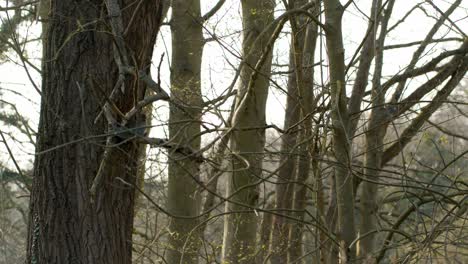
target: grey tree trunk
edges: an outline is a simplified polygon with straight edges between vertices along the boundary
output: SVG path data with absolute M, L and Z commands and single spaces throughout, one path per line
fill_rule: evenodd
M 379 172 L 381 168 L 384 145 L 384 140 L 387 128 L 388 118 L 384 105 L 385 101 L 385 93 L 382 89 L 381 83 L 383 63 L 383 48 L 387 32 L 388 23 L 392 13 L 395 0 L 390 0 L 386 8 L 385 17 L 381 18 L 380 29 L 380 35 L 377 40 L 375 45 L 375 64 L 372 85 L 372 110 L 369 119 L 368 128 L 366 132 L 366 156 L 364 172 L 364 178 L 369 179 L 362 182 L 362 191 L 360 199 L 361 206 L 360 209 L 361 215 L 359 233 L 364 236 L 359 242 L 359 248 L 358 257 L 367 263 L 375 263 L 375 259 L 371 256 L 374 252 L 375 236 L 373 232 L 378 229 L 377 222 L 378 205 L 377 200 L 377 184 L 374 184 L 379 181 Z M 376 5 L 379 7 L 380 3 Z
M 355 254 L 354 249 L 349 249 L 351 242 L 355 239 L 354 204 L 353 186 L 352 175 L 350 169 L 350 139 L 348 133 L 350 124 L 346 104 L 346 85 L 345 74 L 344 51 L 342 36 L 342 27 L 341 22 L 344 9 L 338 0 L 324 0 L 327 49 L 330 67 L 330 80 L 331 96 L 333 139 L 333 149 L 337 164 L 335 167 L 336 195 L 337 203 L 338 219 L 337 223 L 338 227 L 337 238 L 340 245 L 340 259 L 341 263 L 348 263 L 348 261 L 353 261 Z
M 296 177 L 297 169 L 297 148 L 298 128 L 293 126 L 299 122 L 300 109 L 298 99 L 295 73 L 290 73 L 288 78 L 287 91 L 288 92 L 286 104 L 284 123 L 284 130 L 288 131 L 282 136 L 280 166 L 278 173 L 278 178 L 275 186 L 276 192 L 276 200 L 275 209 L 281 214 L 288 215 L 288 211 L 280 211 L 283 209 L 291 209 L 294 192 L 294 184 L 293 182 Z M 271 263 L 274 264 L 286 263 L 287 259 L 287 244 L 289 228 L 288 220 L 276 214 L 273 218 L 271 248 Z M 290 70 L 294 70 L 292 51 L 290 53 Z
M 233 130 L 231 136 L 232 166 L 233 171 L 228 182 L 228 195 L 232 202 L 226 202 L 226 209 L 227 214 L 225 218 L 222 257 L 222 261 L 229 263 L 255 263 L 258 216 L 249 208 L 256 206 L 259 198 L 258 188 L 255 183 L 262 177 L 262 169 L 263 151 L 265 139 L 265 128 L 251 129 L 255 127 L 261 127 L 265 125 L 265 110 L 268 91 L 271 62 L 271 49 L 264 54 L 270 39 L 270 34 L 261 34 L 273 20 L 274 1 L 268 0 L 243 0 L 242 5 L 243 27 L 243 47 L 244 60 L 241 72 L 239 89 L 235 111 L 232 122 Z M 260 60 L 261 65 L 258 69 L 254 69 Z M 236 212 L 236 211 L 251 211 L 249 212 Z
M 378 15 L 380 10 L 382 0 L 373 0 L 368 25 L 367 31 L 360 55 L 359 65 L 348 106 L 348 110 L 351 117 L 350 120 L 349 136 L 354 138 L 358 124 L 362 102 L 368 83 L 371 65 L 375 55 L 375 46 L 377 30 L 380 15 Z
M 314 86 L 313 82 L 314 78 L 314 70 L 313 66 L 315 59 L 315 51 L 318 29 L 318 25 L 312 21 L 302 21 L 298 20 L 299 24 L 292 19 L 293 24 L 292 29 L 294 35 L 299 36 L 301 28 L 304 32 L 302 38 L 297 38 L 293 40 L 293 44 L 295 57 L 295 64 L 300 66 L 296 68 L 297 86 L 299 91 L 300 115 L 302 121 L 301 128 L 300 141 L 302 145 L 299 148 L 299 159 L 297 175 L 293 201 L 294 201 L 293 207 L 296 216 L 300 221 L 296 223 L 293 223 L 290 229 L 289 238 L 288 261 L 291 263 L 297 263 L 302 256 L 303 248 L 303 224 L 300 222 L 304 217 L 304 211 L 306 206 L 307 194 L 307 181 L 311 172 L 312 153 L 314 143 L 311 139 L 312 133 L 312 113 L 314 109 Z M 311 12 L 318 18 L 319 10 L 319 3 L 311 8 Z
M 289 57 L 289 70 L 292 72 L 288 74 L 287 93 L 287 97 L 283 129 L 288 132 L 282 136 L 280 166 L 278 173 L 278 178 L 275 186 L 276 190 L 276 200 L 275 209 L 281 214 L 286 215 L 290 214 L 287 210 L 293 208 L 294 186 L 294 182 L 296 178 L 298 163 L 298 155 L 297 146 L 299 131 L 297 124 L 300 119 L 300 108 L 301 104 L 299 98 L 299 94 L 297 82 L 297 67 L 294 62 L 296 50 L 291 46 Z M 273 218 L 271 248 L 271 255 L 270 262 L 273 264 L 287 263 L 287 257 L 289 234 L 291 223 L 283 217 L 276 214 Z M 302 49 L 305 36 L 305 29 L 292 35 L 291 39 L 296 41 Z
M 194 150 L 199 150 L 201 141 L 200 132 L 200 122 L 202 109 L 201 86 L 201 64 L 203 48 L 203 42 L 202 25 L 199 0 L 172 0 L 172 18 L 171 22 L 172 40 L 171 81 L 171 94 L 172 102 L 170 106 L 169 131 L 170 139 L 174 143 L 190 147 Z M 177 216 L 195 216 L 199 214 L 200 208 L 200 200 L 197 192 L 199 177 L 199 161 L 194 157 L 173 150 L 169 155 L 168 204 L 168 210 L 176 217 L 171 218 L 169 228 L 170 232 L 169 247 L 167 258 L 168 263 L 198 263 L 199 230 L 193 230 L 198 223 L 197 218 L 190 219 L 178 218 Z

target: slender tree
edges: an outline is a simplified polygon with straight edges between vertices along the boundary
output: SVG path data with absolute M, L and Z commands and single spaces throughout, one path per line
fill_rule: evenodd
M 289 245 L 288 259 L 290 263 L 299 262 L 303 255 L 302 244 L 303 246 L 303 226 L 302 222 L 305 218 L 304 212 L 306 208 L 307 201 L 312 194 L 308 189 L 307 182 L 311 173 L 313 159 L 317 158 L 311 156 L 315 152 L 317 135 L 318 131 L 312 126 L 312 118 L 316 105 L 314 95 L 314 69 L 315 53 L 318 29 L 317 20 L 320 8 L 320 2 L 310 1 L 315 4 L 311 7 L 310 12 L 314 18 L 306 20 L 306 23 L 300 23 L 294 19 L 291 20 L 293 35 L 297 36 L 301 31 L 305 31 L 303 39 L 299 38 L 293 39 L 294 61 L 298 68 L 295 72 L 299 94 L 300 114 L 302 121 L 300 139 L 298 168 L 293 203 L 293 207 L 295 214 L 299 221 L 293 225 L 289 231 Z M 314 140 L 310 140 L 314 133 Z M 302 45 L 297 41 L 303 41 Z M 315 204 L 319 205 L 317 199 Z
M 351 144 L 348 132 L 350 123 L 349 121 L 346 103 L 345 52 L 343 44 L 342 27 L 342 19 L 344 8 L 338 0 L 324 0 L 326 44 L 330 68 L 330 82 L 331 108 L 333 135 L 333 153 L 337 161 L 334 174 L 338 216 L 337 224 L 338 226 L 338 231 L 337 235 L 340 246 L 340 259 L 341 263 L 346 263 L 354 260 L 355 251 L 350 246 L 355 237 L 354 202 L 352 174 L 349 168 L 351 163 L 350 156 L 350 150 Z
M 263 153 L 265 138 L 265 110 L 268 92 L 270 71 L 272 57 L 271 52 L 271 34 L 265 32 L 273 21 L 274 1 L 268 0 L 242 0 L 243 34 L 242 52 L 244 56 L 240 76 L 240 81 L 232 123 L 231 147 L 232 155 L 232 173 L 228 181 L 228 195 L 232 202 L 226 202 L 226 208 L 227 216 L 225 217 L 222 260 L 229 263 L 255 263 L 258 216 L 249 208 L 256 207 L 259 196 L 258 187 L 256 183 L 261 178 Z
M 201 83 L 201 65 L 203 46 L 203 40 L 202 29 L 203 23 L 200 11 L 200 0 L 173 0 L 171 4 L 172 10 L 171 28 L 172 38 L 171 83 L 171 95 L 173 102 L 170 106 L 169 131 L 170 140 L 176 144 L 186 145 L 197 151 L 200 147 L 200 124 L 202 112 Z M 181 218 L 177 216 L 190 217 L 198 216 L 200 209 L 200 200 L 197 194 L 199 179 L 200 162 L 195 157 L 171 150 L 169 154 L 168 203 L 168 208 L 174 216 L 171 220 L 169 229 L 171 233 L 170 240 L 170 246 L 167 259 L 170 263 L 198 263 L 197 241 L 199 240 L 198 230 L 193 230 L 198 222 L 197 218 Z
M 280 167 L 278 170 L 278 178 L 275 186 L 276 196 L 275 209 L 279 211 L 285 216 L 289 213 L 284 209 L 292 209 L 293 205 L 294 187 L 294 181 L 297 175 L 298 155 L 297 151 L 298 135 L 300 130 L 297 125 L 300 120 L 300 112 L 299 93 L 296 78 L 296 66 L 294 62 L 295 54 L 296 50 L 291 46 L 289 54 L 289 70 L 291 71 L 288 76 L 286 104 L 283 126 L 286 132 L 281 136 L 281 146 Z M 271 249 L 271 263 L 287 263 L 288 234 L 290 225 L 283 215 L 276 215 L 273 219 Z M 305 36 L 305 29 L 301 28 L 299 32 L 293 32 L 290 40 L 302 49 Z M 302 6 L 307 1 L 292 1 L 293 6 Z M 302 26 L 304 26 L 305 18 L 301 18 Z
M 299 219 L 303 217 L 302 211 L 304 210 L 306 193 L 305 182 L 308 178 L 311 159 L 309 155 L 309 139 L 311 128 L 311 111 L 313 107 L 313 68 L 317 25 L 306 16 L 299 16 L 293 15 L 290 19 L 292 30 L 290 56 L 290 73 L 288 77 L 287 94 L 287 102 L 285 112 L 284 127 L 287 132 L 282 136 L 281 156 L 280 167 L 278 171 L 278 178 L 276 186 L 276 209 L 283 214 L 275 216 L 272 232 L 271 263 L 287 263 L 289 250 L 289 260 L 293 261 L 301 256 L 302 230 L 300 223 L 289 223 L 282 215 L 287 215 L 288 211 L 281 211 L 287 209 L 294 209 L 299 212 L 293 215 Z M 288 10 L 305 6 L 310 1 L 293 1 L 287 6 Z M 319 7 L 318 3 L 310 9 L 313 14 Z

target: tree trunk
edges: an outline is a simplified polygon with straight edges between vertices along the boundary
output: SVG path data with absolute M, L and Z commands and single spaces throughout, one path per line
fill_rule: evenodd
M 335 168 L 336 194 L 338 214 L 338 232 L 337 237 L 340 244 L 340 259 L 343 264 L 349 261 L 353 261 L 355 254 L 354 250 L 348 248 L 355 237 L 354 210 L 354 200 L 352 175 L 350 171 L 350 139 L 347 133 L 349 130 L 349 119 L 346 106 L 346 88 L 345 75 L 344 50 L 342 36 L 342 27 L 341 22 L 344 9 L 338 0 L 325 0 L 324 2 L 326 25 L 326 31 L 327 49 L 330 67 L 330 77 L 333 137 L 333 149 L 337 164 Z
M 388 25 L 395 1 L 391 0 L 386 8 L 385 17 L 381 20 L 380 31 L 380 35 L 375 45 L 375 64 L 372 85 L 372 111 L 369 118 L 368 128 L 366 132 L 366 156 L 364 172 L 364 178 L 369 179 L 362 182 L 362 191 L 360 199 L 361 206 L 360 210 L 361 214 L 360 229 L 359 227 L 360 235 L 365 236 L 359 242 L 359 249 L 358 256 L 369 264 L 376 263 L 372 255 L 374 252 L 375 236 L 373 232 L 378 228 L 377 223 L 378 203 L 377 190 L 378 186 L 375 183 L 379 181 L 379 172 L 381 168 L 384 145 L 384 139 L 387 131 L 388 115 L 386 115 L 386 110 L 384 106 L 385 100 L 385 91 L 382 90 L 381 82 L 383 65 L 383 49 L 387 31 Z M 377 6 L 380 7 L 380 1 Z
M 264 212 L 263 214 L 263 218 L 261 222 L 259 236 L 259 240 L 258 251 L 256 257 L 257 260 L 256 263 L 266 263 L 266 262 L 270 257 L 269 252 L 269 248 L 271 237 L 271 229 L 273 222 L 273 214 L 272 214 L 268 212 Z M 271 204 L 267 204 L 265 207 L 266 210 L 273 210 L 274 208 Z
M 370 15 L 370 19 L 368 23 L 367 31 L 360 55 L 359 65 L 356 74 L 356 78 L 353 87 L 351 96 L 348 105 L 348 110 L 351 118 L 350 120 L 349 135 L 350 139 L 354 137 L 359 122 L 362 100 L 364 96 L 368 83 L 371 65 L 375 55 L 375 46 L 377 30 L 380 15 L 379 13 L 382 0 L 373 0 Z
M 259 193 L 256 184 L 262 175 L 263 150 L 265 139 L 265 128 L 247 129 L 246 128 L 260 127 L 265 125 L 265 110 L 268 91 L 271 62 L 271 50 L 267 50 L 258 72 L 254 71 L 255 65 L 259 62 L 270 39 L 270 34 L 261 34 L 273 20 L 274 1 L 268 0 L 243 0 L 242 4 L 243 26 L 243 45 L 244 63 L 241 72 L 240 84 L 233 122 L 233 131 L 231 137 L 232 165 L 233 171 L 228 184 L 228 195 L 233 202 L 226 202 L 226 212 L 233 212 L 225 216 L 222 260 L 230 264 L 239 263 L 255 263 L 255 259 L 258 218 L 254 212 L 235 213 L 235 211 L 246 210 L 257 205 Z
M 301 120 L 303 120 L 301 132 L 300 136 L 302 145 L 299 148 L 299 159 L 297 177 L 294 194 L 294 204 L 293 208 L 296 216 L 299 220 L 303 220 L 307 197 L 307 181 L 309 177 L 312 159 L 311 152 L 313 151 L 312 128 L 312 114 L 314 107 L 314 87 L 313 83 L 314 77 L 314 70 L 313 66 L 315 59 L 315 51 L 317 36 L 317 24 L 309 20 L 309 24 L 301 23 L 292 27 L 293 31 L 299 33 L 300 27 L 303 26 L 305 31 L 302 39 L 298 38 L 293 42 L 295 58 L 295 64 L 301 67 L 296 72 L 298 83 L 301 113 Z M 289 237 L 289 247 L 288 258 L 290 263 L 295 263 L 301 258 L 303 250 L 303 224 L 299 221 L 291 226 Z M 315 5 L 311 11 L 318 18 L 319 5 Z M 297 41 L 303 41 L 298 44 Z
M 291 47 L 290 54 L 289 70 L 292 71 L 288 76 L 287 91 L 287 97 L 283 129 L 288 132 L 282 136 L 280 166 L 278 173 L 278 179 L 275 186 L 276 190 L 276 202 L 275 209 L 281 214 L 287 215 L 291 213 L 285 210 L 289 210 L 293 208 L 294 182 L 297 171 L 298 155 L 296 146 L 299 132 L 299 128 L 295 125 L 299 122 L 300 106 L 296 76 L 296 67 L 294 63 L 294 49 Z M 288 234 L 290 225 L 285 218 L 276 214 L 273 218 L 272 232 L 271 261 L 272 264 L 281 264 L 287 262 Z M 305 33 L 304 30 L 293 37 L 297 38 L 299 43 L 302 43 Z
M 199 0 L 172 0 L 172 13 L 171 27 L 172 35 L 171 96 L 173 102 L 170 107 L 169 132 L 171 141 L 179 145 L 189 146 L 194 150 L 199 150 L 201 141 L 200 132 L 200 120 L 202 112 L 201 83 L 201 65 L 203 46 L 202 26 Z M 197 192 L 199 177 L 199 161 L 193 157 L 181 153 L 172 151 L 169 155 L 168 210 L 175 216 L 195 216 L 199 214 L 200 208 L 200 200 Z M 198 223 L 198 219 L 185 219 L 174 217 L 171 220 L 169 229 L 171 233 L 169 243 L 170 247 L 168 253 L 167 259 L 169 263 L 197 263 L 199 230 L 193 230 Z
M 113 36 L 109 32 L 105 1 L 95 0 L 80 4 L 70 0 L 52 1 L 44 52 L 41 113 L 37 143 L 37 154 L 34 166 L 34 180 L 30 203 L 30 217 L 27 252 L 27 263 L 131 263 L 132 251 L 132 237 L 135 190 L 128 186 L 136 184 L 139 145 L 135 141 L 120 142 L 116 136 L 111 139 L 115 146 L 106 170 L 103 175 L 103 182 L 92 199 L 90 188 L 98 171 L 104 151 L 105 134 L 108 129 L 104 117 L 93 123 L 114 87 L 119 75 L 119 69 L 114 59 Z M 135 68 L 149 72 L 153 48 L 160 24 L 161 5 L 159 1 L 145 1 L 139 9 L 128 1 L 123 1 L 122 7 L 126 7 L 122 13 L 123 24 L 128 27 L 124 40 L 127 48 L 136 63 Z M 144 88 L 144 84 L 128 76 L 123 96 L 113 103 L 123 114 L 134 106 L 136 94 Z M 85 137 L 90 138 L 77 143 L 70 143 Z

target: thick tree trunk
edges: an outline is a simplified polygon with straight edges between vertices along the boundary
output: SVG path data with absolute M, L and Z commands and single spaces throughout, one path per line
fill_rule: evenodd
M 263 151 L 265 139 L 265 128 L 255 129 L 246 129 L 265 125 L 265 110 L 268 91 L 271 62 L 271 50 L 267 52 L 265 60 L 259 69 L 260 73 L 255 73 L 254 68 L 258 63 L 271 37 L 270 34 L 261 34 L 273 20 L 274 1 L 268 0 L 243 0 L 242 4 L 243 26 L 244 30 L 243 45 L 244 63 L 241 73 L 240 84 L 233 124 L 234 130 L 231 136 L 231 149 L 233 153 L 232 162 L 233 171 L 228 184 L 228 195 L 233 202 L 226 203 L 226 210 L 229 214 L 225 217 L 222 260 L 228 263 L 255 263 L 255 259 L 258 218 L 254 212 L 234 213 L 237 211 L 250 209 L 240 204 L 253 207 L 257 205 L 259 193 L 256 185 L 262 174 Z M 254 48 L 254 40 L 257 44 Z
M 44 44 L 44 54 L 41 113 L 37 143 L 37 154 L 34 167 L 34 181 L 31 195 L 27 263 L 131 263 L 133 216 L 135 192 L 127 183 L 136 184 L 139 145 L 132 141 L 120 143 L 117 137 L 112 138 L 116 150 L 111 152 L 111 161 L 103 175 L 103 182 L 92 199 L 89 190 L 98 171 L 104 151 L 105 137 L 97 137 L 109 130 L 103 117 L 95 125 L 94 120 L 102 110 L 102 106 L 112 90 L 119 75 L 118 66 L 114 60 L 113 37 L 109 32 L 105 2 L 101 0 L 88 1 L 82 4 L 70 0 L 52 1 L 46 40 Z M 123 22 L 126 27 L 133 17 L 124 39 L 129 53 L 137 64 L 133 67 L 144 70 L 149 70 L 154 43 L 159 29 L 161 5 L 159 1 L 145 1 L 139 9 L 129 1 L 121 1 Z M 145 86 L 134 79 L 125 81 L 125 95 L 113 103 L 123 114 L 132 107 L 137 99 L 133 96 Z M 85 137 L 91 137 L 78 143 L 70 143 Z
M 172 18 L 171 22 L 172 38 L 171 96 L 174 102 L 170 107 L 169 132 L 172 142 L 190 147 L 195 150 L 200 149 L 200 121 L 202 108 L 201 87 L 201 65 L 203 46 L 202 26 L 199 0 L 172 0 Z M 186 156 L 178 152 L 170 152 L 169 156 L 168 211 L 177 216 L 197 216 L 200 210 L 200 200 L 197 194 L 199 175 L 199 163 L 194 157 Z M 169 229 L 171 233 L 169 243 L 170 247 L 168 252 L 167 261 L 171 263 L 197 263 L 199 230 L 193 230 L 198 223 L 197 219 L 185 219 L 174 217 L 171 220 Z

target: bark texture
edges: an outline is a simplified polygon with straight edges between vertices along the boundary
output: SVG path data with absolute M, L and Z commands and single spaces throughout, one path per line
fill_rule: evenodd
M 106 133 L 110 129 L 102 116 L 95 125 L 94 120 L 98 115 L 114 87 L 119 75 L 118 67 L 115 61 L 113 48 L 114 40 L 108 23 L 105 2 L 101 0 L 83 1 L 60 0 L 51 2 L 49 23 L 44 44 L 44 54 L 41 111 L 35 163 L 33 189 L 31 195 L 27 263 L 131 263 L 133 218 L 135 195 L 134 189 L 124 182 L 136 184 L 139 145 L 132 141 L 122 142 L 116 137 L 112 139 L 116 150 L 112 152 L 111 162 L 104 173 L 103 182 L 92 201 L 89 190 L 98 171 L 104 151 L 105 137 L 96 137 Z M 127 29 L 124 41 L 137 69 L 149 70 L 153 48 L 160 24 L 161 5 L 159 1 L 144 1 L 138 9 L 131 1 L 120 1 L 123 22 Z M 113 104 L 124 113 L 134 106 L 137 94 L 145 87 L 135 77 L 127 76 L 123 93 Z M 93 138 L 76 144 L 69 143 L 84 137 Z

